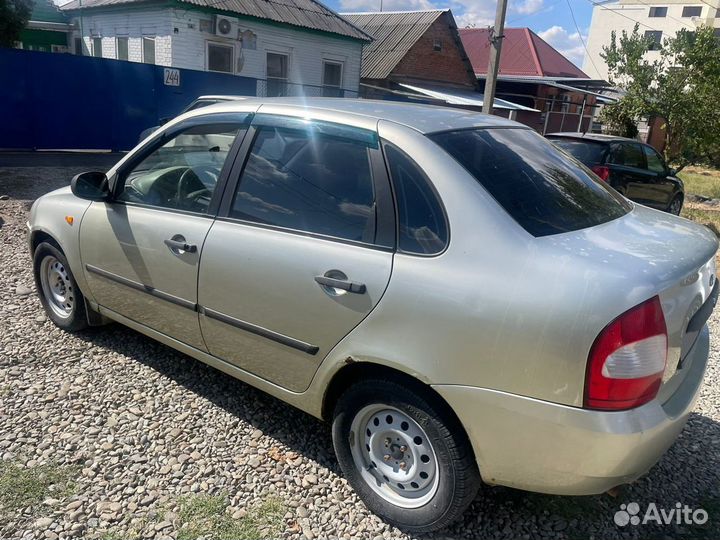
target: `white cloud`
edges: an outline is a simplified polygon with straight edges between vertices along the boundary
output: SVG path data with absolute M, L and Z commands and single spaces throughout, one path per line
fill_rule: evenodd
M 561 26 L 555 25 L 537 34 L 555 48 L 577 66 L 581 66 L 585 53 L 580 34 L 576 32 L 571 33 Z M 584 40 L 588 36 L 583 36 Z
M 530 15 L 539 12 L 544 6 L 544 0 L 525 0 L 517 6 L 512 5 L 508 6 L 511 11 L 522 15 Z
M 383 11 L 397 11 L 420 10 L 437 9 L 430 0 L 382 0 L 382 5 Z M 340 0 L 340 12 L 378 11 L 380 11 L 381 0 Z
M 493 25 L 495 16 L 496 4 L 496 0 L 454 0 L 451 4 L 451 8 L 457 24 L 459 28 L 472 27 L 483 28 Z

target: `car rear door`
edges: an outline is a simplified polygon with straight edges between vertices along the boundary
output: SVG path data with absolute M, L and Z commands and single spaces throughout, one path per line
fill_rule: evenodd
M 208 115 L 194 118 L 172 129 L 129 160 L 117 174 L 112 202 L 93 202 L 81 221 L 80 242 L 83 267 L 92 295 L 103 310 L 128 318 L 199 349 L 205 350 L 197 316 L 197 288 L 198 266 L 204 240 L 213 222 L 226 176 L 247 127 L 249 114 L 235 115 Z
M 220 213 L 205 242 L 199 277 L 198 293 L 201 329 L 210 353 L 260 377 L 294 391 L 306 390 L 322 358 L 368 314 L 381 298 L 390 279 L 395 238 L 394 210 L 376 131 L 280 116 L 257 114 L 245 140 L 248 152 L 245 164 L 233 170 Z
M 619 142 L 612 145 L 607 162 L 611 171 L 610 180 L 612 186 L 628 198 L 645 205 L 652 203 L 652 191 L 650 185 L 651 178 L 647 169 L 643 152 L 639 143 L 631 142 Z

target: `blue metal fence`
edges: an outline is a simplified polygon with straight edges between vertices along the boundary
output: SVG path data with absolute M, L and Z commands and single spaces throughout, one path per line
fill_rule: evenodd
M 178 86 L 169 85 L 165 79 L 166 68 L 153 65 L 89 57 L 0 48 L 0 149 L 99 149 L 128 150 L 135 145 L 142 130 L 158 124 L 160 119 L 175 116 L 198 95 L 219 94 L 261 96 L 268 95 L 266 81 L 253 78 L 217 73 L 180 69 Z M 293 90 L 285 95 L 327 95 L 328 89 L 303 85 L 292 85 Z M 352 92 L 340 90 L 345 96 Z M 339 90 L 331 89 L 333 96 Z

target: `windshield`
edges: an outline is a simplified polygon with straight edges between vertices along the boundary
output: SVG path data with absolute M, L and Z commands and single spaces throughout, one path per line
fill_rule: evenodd
M 428 136 L 465 167 L 518 223 L 534 236 L 544 236 L 577 230 L 597 225 L 617 218 L 627 213 L 631 208 L 630 204 L 611 188 L 595 178 L 584 166 L 561 152 L 548 141 L 530 129 L 514 128 L 488 128 L 452 131 L 433 134 Z
M 603 159 L 603 155 L 607 146 L 601 143 L 554 138 L 550 138 L 551 142 L 564 151 L 568 153 L 586 165 L 590 166 L 602 163 Z

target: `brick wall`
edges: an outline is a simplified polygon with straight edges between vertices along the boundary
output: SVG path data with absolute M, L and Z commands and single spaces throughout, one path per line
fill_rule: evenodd
M 451 18 L 447 12 L 436 19 L 433 24 L 416 43 L 391 73 L 390 77 L 394 80 L 407 79 L 415 79 L 453 83 L 471 88 L 475 86 L 476 80 L 469 62 L 462 59 L 466 56 L 460 45 L 459 37 L 456 28 L 451 27 Z M 441 51 L 434 50 L 434 45 L 437 40 L 441 45 Z

